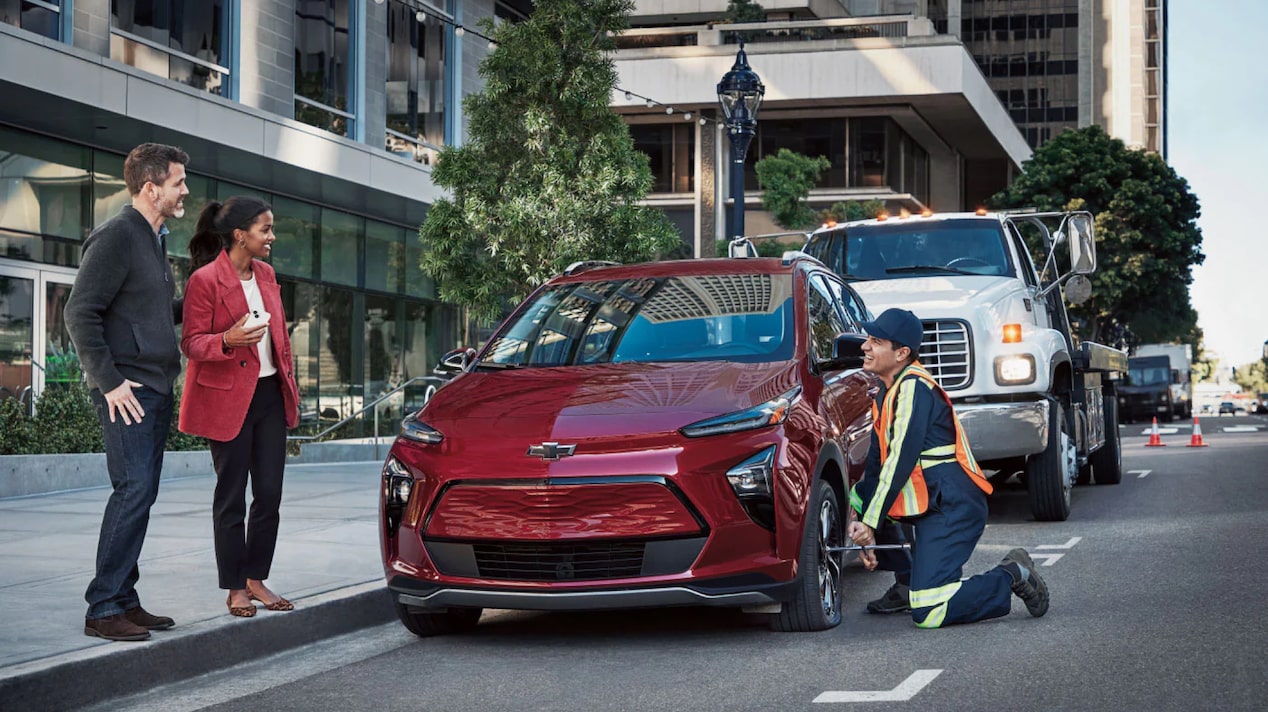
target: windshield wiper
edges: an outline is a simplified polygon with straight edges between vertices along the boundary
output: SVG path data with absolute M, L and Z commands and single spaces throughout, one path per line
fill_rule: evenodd
M 890 268 L 885 270 L 887 274 L 907 273 L 927 271 L 932 270 L 972 276 L 981 276 L 980 274 L 952 267 L 941 265 L 914 265 L 902 267 Z

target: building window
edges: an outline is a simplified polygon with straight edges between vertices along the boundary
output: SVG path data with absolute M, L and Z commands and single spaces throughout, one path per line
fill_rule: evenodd
M 635 148 L 648 156 L 653 182 L 651 193 L 694 193 L 695 141 L 695 123 L 651 124 L 630 125 L 629 129 Z
M 407 4 L 393 0 L 389 5 L 387 25 L 388 41 L 387 53 L 386 118 L 386 149 L 392 153 L 405 156 L 425 165 L 434 165 L 439 148 L 444 145 L 446 116 L 445 94 L 447 21 L 436 15 L 436 10 L 417 11 Z
M 875 117 L 851 119 L 848 163 L 849 169 L 849 184 L 853 187 L 880 187 L 886 185 L 886 137 L 887 119 Z
M 227 0 L 206 0 L 202 2 L 182 2 L 178 0 L 111 0 L 111 58 L 142 70 L 218 95 L 227 96 L 229 74 L 227 41 L 229 20 Z
M 60 0 L 0 0 L 0 23 L 8 24 L 56 40 L 60 38 L 61 11 Z
M 295 25 L 295 119 L 342 136 L 350 136 L 350 124 L 356 117 L 350 112 L 352 77 L 351 39 L 352 14 L 351 0 L 299 0 L 296 6 Z
M 70 266 L 78 265 L 80 242 L 90 231 L 92 189 L 90 168 L 91 150 L 82 147 L 41 137 L 0 128 L 0 256 Z

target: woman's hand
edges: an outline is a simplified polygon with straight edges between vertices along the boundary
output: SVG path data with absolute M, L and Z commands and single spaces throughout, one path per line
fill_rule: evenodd
M 858 520 L 850 522 L 847 531 L 847 536 L 856 544 L 862 546 L 871 546 L 876 544 L 873 529 Z M 872 571 L 877 568 L 878 562 L 873 551 L 864 549 L 859 552 L 859 559 L 867 570 Z
M 223 334 L 223 343 L 230 348 L 236 348 L 254 345 L 260 342 L 268 325 L 264 324 L 249 330 L 242 328 L 250 316 L 249 312 L 241 317 L 234 326 Z

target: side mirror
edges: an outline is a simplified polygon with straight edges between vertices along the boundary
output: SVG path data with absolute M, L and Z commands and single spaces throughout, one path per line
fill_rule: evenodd
M 476 355 L 476 350 L 468 347 L 451 350 L 444 355 L 439 364 L 434 368 L 433 372 L 437 375 L 449 375 L 465 371 Z
M 862 347 L 868 337 L 862 334 L 844 333 L 838 336 L 834 343 L 832 360 L 822 366 L 830 370 L 840 370 L 861 368 L 863 364 L 863 354 Z
M 1092 291 L 1091 281 L 1085 276 L 1081 274 L 1075 274 L 1066 283 L 1064 289 L 1064 294 L 1066 299 L 1069 303 L 1077 306 L 1084 303 L 1091 297 Z
M 1070 248 L 1072 272 L 1081 275 L 1094 273 L 1096 266 L 1095 242 L 1092 217 L 1089 212 L 1071 213 L 1063 232 L 1067 233 Z

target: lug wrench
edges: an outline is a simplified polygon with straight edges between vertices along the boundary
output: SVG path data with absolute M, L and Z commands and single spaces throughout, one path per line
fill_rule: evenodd
M 841 553 L 854 551 L 873 550 L 884 550 L 911 549 L 911 543 L 904 543 L 902 544 L 885 544 L 863 545 L 852 545 L 836 547 L 827 547 L 828 553 Z

